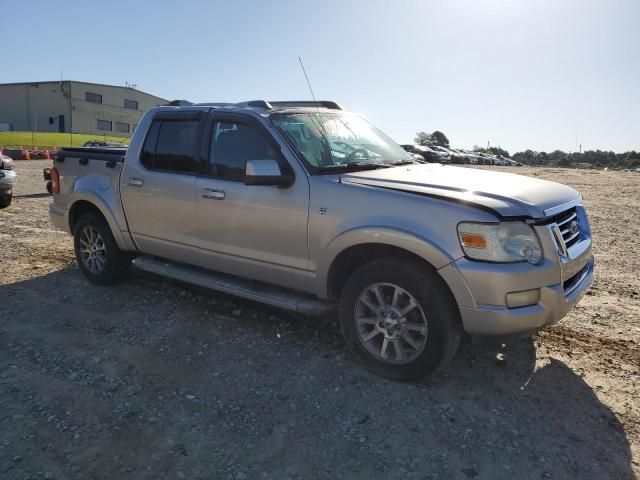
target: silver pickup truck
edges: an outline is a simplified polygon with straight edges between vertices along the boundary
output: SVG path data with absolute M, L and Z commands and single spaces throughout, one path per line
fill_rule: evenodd
M 334 102 L 269 102 L 260 100 L 234 104 L 183 104 L 155 108 L 144 114 L 127 149 L 64 149 L 58 152 L 51 173 L 54 193 L 50 213 L 53 224 L 73 235 L 78 266 L 90 281 L 107 285 L 122 279 L 129 266 L 306 314 L 321 314 L 337 309 L 345 340 L 354 357 L 379 375 L 395 379 L 412 380 L 437 371 L 453 357 L 462 335 L 502 341 L 528 335 L 560 319 L 577 303 L 591 283 L 594 265 L 590 228 L 580 194 L 568 186 L 512 174 L 434 164 L 421 164 L 363 118 L 347 112 Z

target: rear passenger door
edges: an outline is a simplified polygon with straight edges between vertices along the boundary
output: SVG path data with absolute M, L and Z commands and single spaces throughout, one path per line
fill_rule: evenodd
M 160 112 L 154 118 L 144 142 L 140 157 L 131 161 L 127 157 L 122 174 L 122 201 L 130 232 L 138 248 L 144 253 L 188 263 L 195 263 L 197 259 L 197 242 L 195 215 L 195 185 L 197 176 L 202 170 L 199 151 L 203 120 L 202 112 Z
M 282 147 L 262 123 L 248 116 L 216 112 L 209 120 L 204 135 L 202 156 L 209 159 L 207 172 L 198 178 L 196 188 L 196 215 L 202 266 L 220 271 L 303 290 L 308 288 L 309 283 L 307 233 L 309 194 L 308 178 L 296 163 L 288 161 Z M 245 164 L 249 160 L 276 160 L 282 169 L 295 175 L 294 183 L 286 188 L 262 185 L 244 185 Z

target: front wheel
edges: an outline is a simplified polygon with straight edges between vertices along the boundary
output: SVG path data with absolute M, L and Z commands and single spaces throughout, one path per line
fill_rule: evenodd
M 74 249 L 77 262 L 82 272 L 91 282 L 101 285 L 111 285 L 120 281 L 129 270 L 131 263 L 131 258 L 127 253 L 119 249 L 108 225 L 103 218 L 95 214 L 90 213 L 82 216 L 77 222 L 74 229 Z
M 380 376 L 396 380 L 415 380 L 435 373 L 444 367 L 454 355 L 460 342 L 461 334 L 459 313 L 453 296 L 444 282 L 433 269 L 402 258 L 387 258 L 374 261 L 359 268 L 347 281 L 340 298 L 340 320 L 343 333 L 350 351 L 364 366 Z

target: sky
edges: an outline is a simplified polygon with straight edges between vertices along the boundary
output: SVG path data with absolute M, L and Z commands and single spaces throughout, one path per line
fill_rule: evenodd
M 302 57 L 317 99 L 335 100 L 349 110 L 360 113 L 399 143 L 411 142 L 417 131 L 443 130 L 455 147 L 499 146 L 513 152 L 529 148 L 539 151 L 593 149 L 621 151 L 640 150 L 640 0 L 282 0 L 80 1 L 0 0 L 2 43 L 0 50 L 0 83 L 65 79 L 119 85 L 134 83 L 142 90 L 164 98 L 195 101 L 310 100 L 310 94 L 297 57 Z

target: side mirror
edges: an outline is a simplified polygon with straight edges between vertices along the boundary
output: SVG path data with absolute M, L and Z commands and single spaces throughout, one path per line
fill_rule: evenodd
M 283 187 L 291 185 L 293 179 L 291 175 L 283 174 L 277 161 L 272 159 L 266 159 L 262 160 L 250 160 L 246 161 L 244 183 L 248 185 L 278 186 Z

